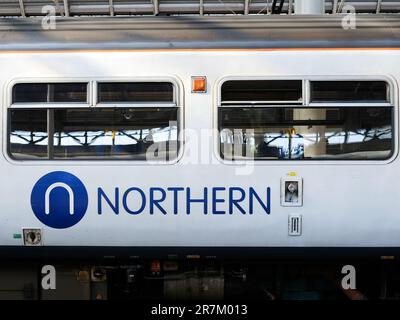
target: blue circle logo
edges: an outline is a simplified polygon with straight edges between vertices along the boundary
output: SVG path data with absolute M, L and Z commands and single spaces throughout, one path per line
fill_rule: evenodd
M 88 204 L 88 195 L 84 184 L 75 176 L 67 172 L 57 171 L 45 175 L 37 181 L 33 188 L 31 195 L 31 207 L 36 217 L 44 224 L 50 227 L 58 229 L 63 229 L 71 227 L 77 224 L 84 216 L 87 210 Z

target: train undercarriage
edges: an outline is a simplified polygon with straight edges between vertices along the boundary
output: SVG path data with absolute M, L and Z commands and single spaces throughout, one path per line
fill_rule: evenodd
M 167 301 L 256 301 L 279 300 L 361 300 L 400 299 L 400 262 L 393 257 L 388 256 L 377 259 L 358 260 L 346 259 L 314 260 L 268 260 L 262 259 L 236 260 L 203 259 L 195 256 L 184 259 L 134 259 L 122 261 L 104 260 L 90 263 L 75 261 L 67 262 L 58 260 L 45 262 L 41 261 L 24 260 L 2 262 L 0 269 L 0 299 L 27 300 L 153 300 Z

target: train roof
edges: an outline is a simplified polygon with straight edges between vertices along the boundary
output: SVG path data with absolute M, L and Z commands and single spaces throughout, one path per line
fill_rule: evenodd
M 88 15 L 86 16 L 105 15 L 115 16 L 122 15 L 174 15 L 197 14 L 201 15 L 224 14 L 255 14 L 259 15 L 272 14 L 290 14 L 294 13 L 294 1 L 278 0 L 274 1 L 256 0 L 165 0 L 0 0 L 0 16 L 41 16 L 46 14 L 42 12 L 43 7 L 51 5 L 54 9 L 57 15 L 66 16 L 75 16 Z M 353 7 L 357 13 L 400 13 L 400 0 L 324 0 L 325 4 L 325 12 L 335 14 L 341 12 L 349 6 Z
M 42 27 L 43 18 L 0 18 L 0 51 L 49 50 L 144 50 L 219 49 L 268 49 L 291 48 L 400 48 L 400 22 L 399 15 L 387 15 L 356 15 L 356 29 L 343 29 L 343 23 L 347 26 L 347 18 L 342 15 L 320 16 L 223 16 L 219 17 L 195 16 L 123 17 L 56 18 L 56 28 L 47 30 Z

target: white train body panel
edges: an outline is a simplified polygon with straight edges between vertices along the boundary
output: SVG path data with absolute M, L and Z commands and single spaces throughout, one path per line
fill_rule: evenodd
M 13 236 L 22 233 L 23 228 L 42 228 L 42 245 L 48 246 L 199 247 L 400 247 L 400 193 L 398 186 L 400 175 L 400 163 L 398 157 L 400 50 L 283 50 L 214 50 L 136 51 L 14 52 L 0 54 L 0 76 L 2 111 L 1 133 L 2 153 L 0 160 L 0 246 L 24 246 L 24 240 Z M 219 86 L 222 80 L 231 77 L 239 78 L 288 79 L 295 78 L 304 79 L 385 79 L 390 83 L 394 105 L 394 153 L 391 159 L 382 161 L 276 161 L 256 162 L 250 175 L 237 174 L 243 166 L 236 166 L 222 161 L 218 154 L 218 138 L 215 133 L 199 150 L 199 142 L 184 134 L 180 155 L 176 162 L 168 164 L 151 164 L 123 161 L 19 161 L 11 159 L 7 152 L 7 110 L 10 106 L 10 88 L 15 81 L 41 79 L 56 81 L 60 79 L 85 80 L 114 79 L 171 78 L 177 83 L 182 101 L 182 128 L 200 133 L 203 129 L 217 129 L 217 102 Z M 41 177 L 53 171 L 64 171 L 73 174 L 83 182 L 88 194 L 88 208 L 82 220 L 74 226 L 64 229 L 51 228 L 41 223 L 33 213 L 30 200 L 33 187 Z M 133 215 L 125 211 L 122 202 L 123 193 L 131 187 L 141 188 L 148 198 L 150 187 L 167 189 L 173 187 L 190 188 L 193 197 L 200 198 L 205 187 L 209 187 L 208 214 L 204 214 L 202 203 L 192 204 L 191 215 L 186 213 L 184 192 L 180 194 L 178 214 L 173 214 L 173 198 L 170 193 L 162 204 L 168 212 L 164 214 L 157 210 L 151 215 L 147 206 L 141 214 Z M 228 191 L 217 192 L 218 198 L 227 201 L 217 203 L 217 208 L 227 214 L 213 214 L 211 188 L 241 187 L 245 190 L 252 188 L 265 198 L 267 188 L 270 188 L 270 214 L 266 214 L 256 202 L 253 214 L 228 213 Z M 303 207 L 282 207 L 280 200 L 281 179 L 293 171 L 303 180 Z M 98 214 L 98 187 L 113 200 L 115 188 L 120 190 L 118 215 L 103 201 L 102 214 Z M 301 236 L 293 237 L 288 235 L 288 216 L 301 214 L 303 223 Z M 206 94 L 191 93 L 191 76 L 207 76 L 208 89 Z M 194 152 L 202 155 L 202 164 L 192 163 Z M 138 204 L 132 198 L 128 204 L 133 207 Z M 249 206 L 246 199 L 242 207 Z M 209 157 L 210 163 L 203 159 Z

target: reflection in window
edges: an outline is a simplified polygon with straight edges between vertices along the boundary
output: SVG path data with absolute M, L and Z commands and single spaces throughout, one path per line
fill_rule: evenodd
M 24 159 L 44 158 L 47 157 L 47 146 L 48 142 L 47 125 L 47 110 L 35 110 L 28 112 L 25 110 L 18 109 L 10 111 L 10 137 L 9 135 L 10 143 L 10 152 L 14 158 L 23 160 Z
M 174 102 L 174 91 L 173 84 L 169 82 L 110 82 L 106 83 L 98 83 L 98 99 L 100 103 L 132 102 L 170 102 L 170 103 Z
M 20 84 L 16 84 L 13 88 L 13 103 L 37 103 L 41 102 L 46 103 L 87 103 L 87 91 L 88 83 L 22 83 Z
M 383 81 L 311 81 L 311 102 L 370 102 L 368 103 L 375 102 L 382 103 L 389 102 L 388 87 L 387 83 Z
M 254 108 L 244 108 L 240 107 L 230 108 L 220 108 L 220 130 L 221 156 L 226 159 L 242 159 L 247 158 L 281 160 L 323 159 L 385 159 L 390 157 L 392 153 L 393 138 L 392 125 L 392 107 L 381 107 L 377 108 L 369 107 L 296 108 L 284 107 Z
M 300 103 L 302 100 L 302 80 L 234 80 L 230 81 L 224 82 L 221 89 L 221 102 L 225 105 L 230 104 L 243 103 L 243 102 L 251 104 L 260 103 L 265 103 L 283 101 Z
M 120 160 L 159 160 L 164 161 L 176 158 L 178 150 L 178 143 L 177 108 L 96 108 L 92 109 L 73 108 L 69 109 L 29 110 L 21 110 L 27 118 L 39 111 L 44 114 L 44 133 L 46 133 L 46 114 L 51 120 L 50 146 L 47 150 L 47 140 L 42 142 L 43 146 L 33 142 L 29 148 L 33 150 L 43 149 L 42 156 L 51 159 L 85 159 Z M 16 158 L 33 158 L 30 153 L 26 153 L 27 145 L 31 143 L 22 139 L 16 140 L 12 131 L 10 139 L 10 152 Z M 11 111 L 11 128 L 16 127 L 14 111 Z M 29 129 L 24 131 L 30 133 Z
M 54 140 L 54 159 L 76 158 L 78 159 L 85 158 L 130 159 L 137 159 L 144 160 L 148 157 L 160 158 L 165 160 L 176 157 L 177 147 L 177 108 L 148 108 L 124 109 L 100 108 L 91 110 L 73 109 L 56 110 L 54 116 L 55 121 Z

